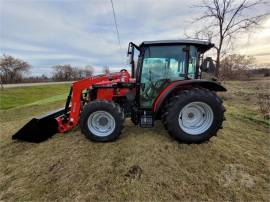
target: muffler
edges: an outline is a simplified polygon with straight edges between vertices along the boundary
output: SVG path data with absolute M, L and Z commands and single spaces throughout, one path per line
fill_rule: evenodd
M 58 123 L 56 119 L 56 118 L 65 114 L 65 108 L 62 108 L 58 110 L 50 113 L 44 116 L 38 117 L 31 120 L 17 132 L 12 136 L 12 139 L 16 139 L 26 141 L 28 142 L 39 143 L 46 140 L 51 137 L 58 132 Z

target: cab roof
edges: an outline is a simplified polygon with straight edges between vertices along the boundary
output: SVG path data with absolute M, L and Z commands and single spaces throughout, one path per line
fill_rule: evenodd
M 150 41 L 146 41 L 142 42 L 139 46 L 140 48 L 144 46 L 161 45 L 176 45 L 180 44 L 185 45 L 194 45 L 201 48 L 205 51 L 209 50 L 210 48 L 214 47 L 214 44 L 208 41 L 204 40 L 193 40 L 185 39 L 181 39 L 179 40 L 164 40 Z

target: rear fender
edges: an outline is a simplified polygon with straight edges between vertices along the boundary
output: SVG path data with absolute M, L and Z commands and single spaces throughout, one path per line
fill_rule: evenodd
M 153 112 L 158 113 L 161 107 L 166 99 L 171 96 L 176 92 L 184 89 L 199 88 L 203 88 L 208 89 L 212 91 L 227 91 L 226 88 L 221 85 L 217 82 L 204 80 L 183 80 L 181 81 L 177 81 L 173 82 L 164 89 L 162 91 L 159 96 L 158 96 L 154 102 L 152 110 Z

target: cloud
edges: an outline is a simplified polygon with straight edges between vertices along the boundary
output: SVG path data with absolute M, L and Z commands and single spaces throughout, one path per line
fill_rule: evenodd
M 238 40 L 235 46 L 236 46 L 234 52 L 243 54 L 255 56 L 257 60 L 257 63 L 270 63 L 270 43 L 269 45 L 270 37 L 270 16 L 269 18 L 265 20 L 261 27 L 256 29 L 256 31 L 250 35 L 242 35 Z
M 26 60 L 32 64 L 32 73 L 36 75 L 50 72 L 53 65 L 58 64 L 71 64 L 77 66 L 92 65 L 99 73 L 103 65 L 108 65 L 116 70 L 126 67 L 126 48 L 130 40 L 138 44 L 145 40 L 178 39 L 184 37 L 184 30 L 191 29 L 190 21 L 196 15 L 197 11 L 189 7 L 196 4 L 200 0 L 192 0 L 188 1 L 182 0 L 135 0 L 131 1 L 121 0 L 114 1 L 114 4 L 121 38 L 122 50 L 120 51 L 117 39 L 114 25 L 113 16 L 110 0 L 57 0 L 51 1 L 29 0 L 0 0 L 0 8 L 1 12 L 0 16 L 1 30 L 0 37 L 1 41 L 0 46 L 1 54 L 6 53 Z

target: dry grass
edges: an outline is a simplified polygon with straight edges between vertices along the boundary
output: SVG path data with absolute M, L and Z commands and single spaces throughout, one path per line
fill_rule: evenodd
M 258 94 L 258 98 L 259 112 L 263 114 L 265 119 L 270 119 L 270 94 L 268 92 L 264 93 Z
M 246 201 L 268 201 L 270 177 L 269 162 L 270 158 L 269 151 L 269 124 L 257 110 L 256 100 L 252 96 L 264 89 L 256 89 L 261 85 L 267 87 L 268 81 L 255 81 L 251 82 L 229 82 L 225 84 L 229 90 L 228 94 L 223 94 L 227 111 L 226 116 L 227 120 L 224 125 L 224 129 L 220 131 L 217 137 L 212 138 L 210 142 L 198 145 L 192 145 L 182 144 L 170 138 L 161 123 L 157 122 L 156 127 L 151 129 L 143 129 L 133 125 L 130 120 L 126 120 L 124 129 L 120 139 L 112 143 L 94 143 L 87 140 L 81 134 L 78 128 L 68 134 L 59 134 L 44 143 L 36 144 L 12 141 L 10 136 L 27 121 L 30 117 L 55 108 L 62 106 L 62 102 L 58 101 L 46 106 L 40 105 L 0 111 L 1 121 L 1 131 L 0 154 L 1 158 L 0 189 L 0 200 L 8 201 L 23 200 L 40 201 L 63 200 L 98 200 L 109 201 L 159 200 L 171 201 L 175 200 L 188 201 L 233 201 L 237 200 Z

